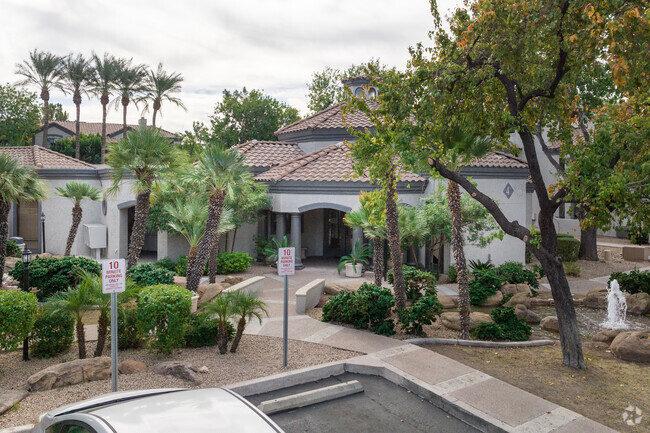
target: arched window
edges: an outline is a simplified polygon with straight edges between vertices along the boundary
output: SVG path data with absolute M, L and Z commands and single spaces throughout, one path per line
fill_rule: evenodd
M 355 90 L 355 97 L 359 98 L 363 97 L 364 91 L 365 90 L 361 87 L 357 87 Z
M 375 88 L 370 88 L 368 92 L 368 95 L 369 99 L 376 99 L 377 95 L 377 92 Z

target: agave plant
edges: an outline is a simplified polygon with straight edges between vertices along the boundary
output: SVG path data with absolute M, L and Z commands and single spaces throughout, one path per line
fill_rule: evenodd
M 352 252 L 348 255 L 341 257 L 338 267 L 338 273 L 340 273 L 347 263 L 352 264 L 354 272 L 356 272 L 356 264 L 369 264 L 369 259 L 372 255 L 371 247 L 369 244 L 361 245 L 359 241 L 357 241 L 354 246 Z
M 278 257 L 278 250 L 281 248 L 285 248 L 292 247 L 294 244 L 289 242 L 286 236 L 284 236 L 281 242 L 274 238 L 271 239 L 271 244 L 266 247 L 264 251 L 264 256 L 269 260 L 273 262 L 277 261 Z

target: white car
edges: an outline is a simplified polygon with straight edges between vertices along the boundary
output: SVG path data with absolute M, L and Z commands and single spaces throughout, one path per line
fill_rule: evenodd
M 44 414 L 32 433 L 205 433 L 283 433 L 282 429 L 245 399 L 230 390 L 219 388 L 206 388 L 204 389 L 162 389 L 113 393 L 65 406 Z

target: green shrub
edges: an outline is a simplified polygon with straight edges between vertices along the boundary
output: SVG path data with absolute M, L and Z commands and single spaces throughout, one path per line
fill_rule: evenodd
M 452 283 L 456 283 L 457 281 L 457 267 L 456 269 L 455 265 L 449 265 L 448 272 L 447 276 L 448 274 L 449 282 Z
M 190 314 L 187 331 L 185 335 L 185 347 L 192 347 L 192 348 L 216 345 L 218 340 L 218 319 L 212 317 L 212 314 L 208 313 Z M 234 336 L 235 332 L 234 326 L 228 321 L 226 327 L 227 328 L 228 340 L 232 340 Z
M 58 292 L 66 290 L 67 288 L 76 286 L 79 280 L 79 270 L 84 270 L 93 275 L 100 275 L 101 271 L 101 266 L 97 261 L 83 257 L 68 256 L 59 258 L 53 257 L 36 257 L 31 263 L 29 268 L 30 280 L 30 286 L 39 288 L 37 295 L 39 300 L 43 300 Z M 19 282 L 22 289 L 23 282 L 24 264 L 19 261 L 13 270 L 8 273 Z
M 332 321 L 351 324 L 357 328 L 364 329 L 370 328 L 373 332 L 383 335 L 391 335 L 395 333 L 393 320 L 389 318 L 390 313 L 395 304 L 395 300 L 390 289 L 381 287 L 369 283 L 365 283 L 355 292 L 344 291 L 333 297 L 323 306 L 323 321 L 327 322 Z
M 477 270 L 483 270 L 492 269 L 495 267 L 490 258 L 486 261 L 476 260 L 469 260 L 469 266 L 472 271 Z
M 168 257 L 164 257 L 163 259 L 159 260 L 154 263 L 157 267 L 162 268 L 175 273 L 176 271 L 176 264 L 173 260 Z
M 469 288 L 470 300 L 472 305 L 479 305 L 488 298 L 496 293 L 500 288 L 503 282 L 494 269 L 489 269 L 487 270 L 477 270 L 472 273 L 474 277 L 469 283 Z
M 621 290 L 631 294 L 642 293 L 646 293 L 650 295 L 650 271 L 639 271 L 637 268 L 628 273 L 618 272 L 612 273 L 609 280 L 609 284 L 614 278 L 618 281 Z
M 475 338 L 483 340 L 490 340 L 495 341 L 499 340 L 518 341 L 525 341 L 530 337 L 532 330 L 530 326 L 524 320 L 517 317 L 513 307 L 500 307 L 492 311 L 490 314 L 495 323 L 482 323 L 474 330 L 473 334 Z
M 421 297 L 413 303 L 411 307 L 405 308 L 399 311 L 399 318 L 401 329 L 409 334 L 420 335 L 423 333 L 423 326 L 432 324 L 440 314 L 443 308 L 442 304 L 438 300 L 436 296 L 427 296 Z
M 503 283 L 512 284 L 528 284 L 533 289 L 539 289 L 539 284 L 537 276 L 535 272 L 525 268 L 523 264 L 515 261 L 509 261 L 497 267 L 496 270 L 497 275 L 502 279 Z
M 645 230 L 641 227 L 632 227 L 628 228 L 627 233 L 628 238 L 631 242 L 633 244 L 639 245 L 648 244 L 648 240 L 650 235 L 650 229 L 645 229 Z
M 228 274 L 242 272 L 246 271 L 250 266 L 253 259 L 252 259 L 248 253 L 238 252 L 229 253 L 227 252 L 222 252 L 217 257 L 217 270 L 218 274 Z
M 149 343 L 151 349 L 159 353 L 168 354 L 183 345 L 188 320 L 191 308 L 191 292 L 179 286 L 173 285 L 158 285 L 147 287 L 139 293 L 137 304 L 137 311 L 138 325 L 145 334 L 153 332 L 153 336 Z
M 9 240 L 7 241 L 6 250 L 6 256 L 9 257 L 15 257 L 20 258 L 22 255 L 22 251 L 15 241 Z
M 67 351 L 74 341 L 75 319 L 72 314 L 63 312 L 56 314 L 51 314 L 46 310 L 39 310 L 30 337 L 30 349 L 32 357 L 41 358 L 49 358 Z
M 38 310 L 38 305 L 36 296 L 31 293 L 12 290 L 0 290 L 0 349 L 5 350 L 15 350 L 22 341 L 27 338 L 34 325 Z
M 535 264 L 532 268 L 533 272 L 536 274 L 538 279 L 544 278 L 545 277 L 545 273 L 544 269 L 541 265 Z
M 407 299 L 414 301 L 421 298 L 424 295 L 436 296 L 436 286 L 437 280 L 436 276 L 430 273 L 404 264 L 402 267 L 406 286 L 406 293 Z M 393 270 L 391 269 L 388 273 L 387 278 L 389 283 L 393 285 L 394 279 Z
M 580 268 L 578 264 L 574 262 L 564 262 L 563 264 L 566 276 L 570 276 L 579 277 L 580 275 Z
M 578 257 L 580 245 L 580 241 L 577 239 L 569 235 L 558 234 L 557 238 L 558 246 L 558 253 L 564 262 L 574 262 L 578 260 Z
M 164 284 L 174 284 L 174 273 L 163 268 L 159 267 L 152 263 L 142 263 L 144 264 L 136 265 L 129 269 L 128 276 L 137 284 L 145 287 Z
M 118 349 L 122 350 L 127 349 L 137 349 L 143 347 L 145 338 L 145 335 L 138 325 L 138 318 L 137 307 L 130 305 L 123 305 L 118 312 Z

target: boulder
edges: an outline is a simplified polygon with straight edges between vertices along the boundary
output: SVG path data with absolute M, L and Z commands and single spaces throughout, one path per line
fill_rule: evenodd
M 536 313 L 528 309 L 525 305 L 521 304 L 517 304 L 515 307 L 515 313 L 517 317 L 525 320 L 529 324 L 539 324 L 541 321 L 541 317 Z
M 238 284 L 244 281 L 245 279 L 244 277 L 240 276 L 227 276 L 223 281 L 223 283 L 230 285 L 230 286 Z
M 511 297 L 509 301 L 504 304 L 506 306 L 511 306 L 513 307 L 519 304 L 523 304 L 526 308 L 530 308 L 531 304 L 531 297 L 530 293 L 521 292 L 515 294 Z
M 176 377 L 187 381 L 194 385 L 200 385 L 203 381 L 202 377 L 201 377 L 197 368 L 186 362 L 180 361 L 171 361 L 155 364 L 151 371 L 158 374 Z
M 643 331 L 621 332 L 614 339 L 610 346 L 611 352 L 617 357 L 626 361 L 641 362 L 645 363 L 650 362 L 650 330 L 645 330 Z
M 584 299 L 583 303 L 585 307 L 596 309 L 607 309 L 607 297 L 608 293 L 607 288 L 601 288 L 599 289 L 593 289 L 588 292 Z
M 454 308 L 455 306 L 454 300 L 451 296 L 444 294 L 438 293 L 437 296 L 438 300 L 440 301 L 443 306 L 443 308 Z
M 638 315 L 642 315 L 650 313 L 650 295 L 646 293 L 642 292 L 631 295 L 626 299 L 627 305 L 627 313 L 632 314 Z
M 458 312 L 446 312 L 441 314 L 441 323 L 447 328 L 455 330 L 460 331 L 460 317 Z M 473 331 L 479 324 L 484 323 L 488 323 L 493 321 L 491 317 L 487 314 L 478 312 L 472 312 L 470 315 L 470 331 Z
M 606 343 L 610 343 L 614 340 L 616 336 L 622 332 L 622 330 L 612 329 L 603 329 L 596 334 L 592 337 L 592 341 L 597 342 Z
M 502 286 L 500 290 L 504 296 L 510 294 L 523 293 L 527 293 L 531 294 L 532 293 L 529 285 L 525 284 L 504 284 L 506 285 Z
M 177 285 L 184 287 L 186 286 L 186 277 L 175 275 L 174 278 L 174 284 Z
M 331 295 L 336 295 L 342 291 L 355 291 L 359 288 L 362 283 L 342 283 L 326 282 L 324 289 L 324 293 Z
M 126 360 L 118 363 L 118 370 L 120 374 L 126 374 L 124 375 L 143 373 L 147 371 L 147 368 L 145 364 L 141 362 L 132 360 Z
M 222 285 L 218 283 L 211 284 L 205 284 L 199 285 L 197 292 L 199 296 L 198 305 L 201 305 L 210 301 L 219 295 L 224 289 Z
M 209 369 L 207 366 L 203 366 L 198 369 L 199 374 L 200 373 L 205 374 L 209 373 L 210 370 Z
M 499 290 L 495 294 L 489 297 L 482 302 L 481 302 L 480 306 L 491 307 L 493 307 L 500 306 L 504 296 Z
M 38 372 L 28 378 L 27 383 L 29 391 L 41 391 L 68 386 L 91 381 L 108 379 L 110 375 L 111 358 L 107 357 L 96 357 L 98 358 L 81 359 L 54 365 Z
M 542 329 L 553 332 L 559 332 L 559 325 L 558 318 L 555 316 L 548 316 L 541 319 L 541 325 Z
M 24 390 L 0 390 L 0 415 L 12 408 L 16 404 L 23 400 L 28 394 L 28 392 Z
M 13 257 L 5 257 L 5 261 L 4 270 L 5 272 L 9 272 L 15 268 L 15 264 L 19 261 L 21 261 L 21 258 Z

